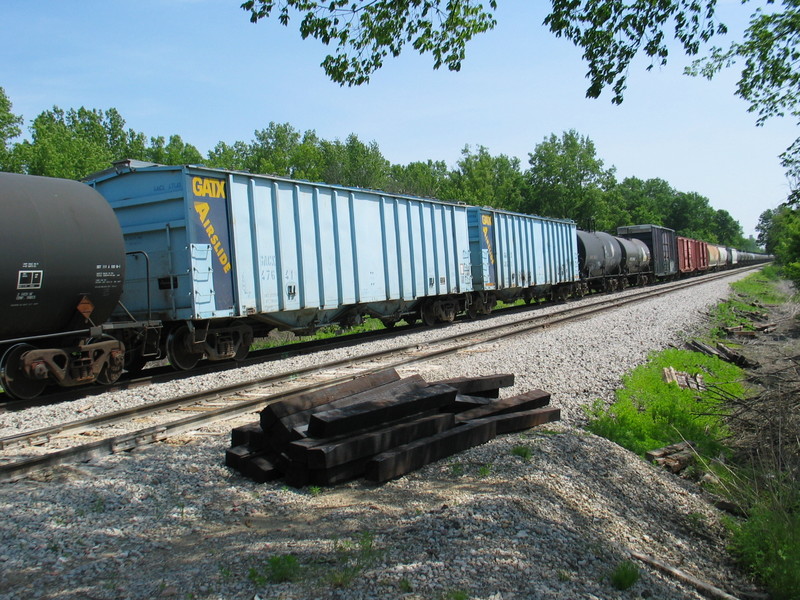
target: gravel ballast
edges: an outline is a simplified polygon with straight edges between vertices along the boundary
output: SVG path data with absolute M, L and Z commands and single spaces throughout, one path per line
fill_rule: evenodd
M 508 372 L 516 374 L 515 387 L 502 390 L 505 396 L 539 388 L 552 393 L 551 404 L 562 408 L 562 423 L 503 437 L 378 487 L 359 481 L 320 490 L 293 490 L 278 484 L 256 484 L 223 466 L 231 427 L 257 418 L 229 422 L 131 452 L 43 472 L 22 481 L 0 485 L 0 598 L 130 599 L 159 598 L 229 599 L 376 598 L 436 599 L 461 590 L 471 599 L 554 598 L 701 598 L 696 590 L 639 562 L 641 578 L 629 591 L 619 592 L 610 584 L 609 573 L 633 551 L 652 555 L 728 591 L 752 589 L 727 561 L 720 515 L 693 485 L 651 466 L 634 455 L 581 429 L 585 419 L 582 408 L 598 398 L 610 401 L 622 375 L 645 360 L 649 352 L 677 342 L 704 322 L 707 309 L 729 293 L 728 283 L 744 275 L 734 276 L 575 323 L 486 345 L 439 360 L 402 368 L 402 375 L 418 373 L 428 380 Z M 0 436 L 130 405 L 188 391 L 187 386 L 211 387 L 376 348 L 368 345 L 125 392 L 109 393 L 65 404 L 0 415 Z M 291 554 L 296 557 L 295 582 L 269 582 L 268 559 Z M 419 331 L 398 344 L 468 328 L 470 324 L 457 324 L 444 330 Z M 531 448 L 528 460 L 511 452 L 518 445 Z

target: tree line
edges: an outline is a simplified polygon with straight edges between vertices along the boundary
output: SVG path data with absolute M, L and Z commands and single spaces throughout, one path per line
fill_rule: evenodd
M 12 104 L 0 87 L 0 170 L 37 175 L 78 179 L 109 167 L 112 161 L 127 158 L 163 164 L 204 164 L 210 167 L 246 171 L 460 202 L 577 221 L 580 228 L 614 232 L 617 226 L 638 223 L 650 223 L 675 229 L 679 234 L 753 251 L 757 249 L 755 239 L 744 239 L 741 225 L 725 210 L 713 208 L 707 198 L 695 192 L 678 191 L 663 179 L 617 178 L 614 166 L 607 167 L 590 139 L 573 130 L 545 137 L 529 154 L 526 167 L 515 157 L 492 154 L 485 146 L 465 146 L 453 167 L 440 160 L 424 160 L 395 165 L 384 157 L 375 141 L 365 143 L 352 133 L 343 141 L 322 139 L 312 130 L 301 132 L 288 123 L 270 123 L 266 128 L 255 131 L 251 141 L 219 142 L 205 155 L 178 135 L 149 137 L 125 126 L 125 121 L 116 109 L 53 109 L 44 111 L 30 122 L 28 139 L 17 140 L 22 134 L 23 118 L 12 113 Z

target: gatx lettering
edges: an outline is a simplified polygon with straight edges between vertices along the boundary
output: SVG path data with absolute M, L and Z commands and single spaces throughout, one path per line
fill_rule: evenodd
M 225 181 L 223 180 L 211 178 L 193 177 L 192 182 L 192 186 L 194 195 L 200 197 L 221 198 L 225 198 Z
M 210 207 L 207 202 L 195 201 L 194 207 L 203 226 L 208 236 L 210 244 L 211 244 L 225 273 L 229 272 L 232 267 L 225 249 L 219 237 L 215 232 L 214 227 L 208 217 Z

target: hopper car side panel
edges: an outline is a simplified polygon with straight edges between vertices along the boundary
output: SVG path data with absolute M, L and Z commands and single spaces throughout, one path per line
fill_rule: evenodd
M 154 317 L 169 321 L 249 317 L 283 328 L 305 328 L 337 321 L 349 312 L 396 318 L 414 311 L 422 298 L 472 291 L 466 206 L 334 186 L 197 167 L 151 166 L 97 180 L 94 185 L 106 196 L 122 222 L 128 250 L 143 250 L 150 256 L 150 299 Z M 146 307 L 147 270 L 135 264 L 128 301 L 130 310 L 141 317 Z
M 509 290 L 521 288 L 547 288 L 562 284 L 573 283 L 579 279 L 576 251 L 576 228 L 573 222 L 539 217 L 484 208 L 469 207 L 473 281 L 476 290 Z

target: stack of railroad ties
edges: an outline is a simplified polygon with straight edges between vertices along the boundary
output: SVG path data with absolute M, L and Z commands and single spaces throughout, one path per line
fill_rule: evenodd
M 226 464 L 255 481 L 262 482 L 283 478 L 291 486 L 330 485 L 361 477 L 376 483 L 384 482 L 471 447 L 485 443 L 500 434 L 523 430 L 560 419 L 560 409 L 549 406 L 550 394 L 539 389 L 508 398 L 499 399 L 499 388 L 513 385 L 514 375 L 508 374 L 459 378 L 427 383 L 419 376 L 401 378 L 393 368 L 316 391 L 300 393 L 269 404 L 260 414 L 260 422 L 232 429 L 232 447 L 226 451 Z

